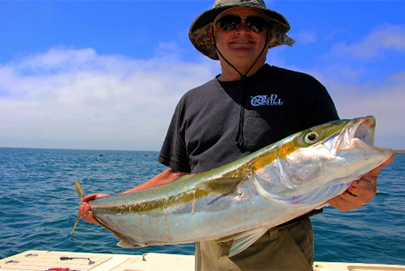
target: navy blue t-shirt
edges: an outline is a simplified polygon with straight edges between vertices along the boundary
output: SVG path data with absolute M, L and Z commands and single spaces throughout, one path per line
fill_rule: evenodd
M 182 97 L 177 106 L 167 133 L 158 161 L 171 168 L 182 172 L 199 173 L 218 167 L 238 159 L 290 135 L 310 127 L 335 120 L 339 118 L 333 102 L 325 87 L 314 78 L 306 74 L 292 71 L 272 66 L 266 65 L 247 79 L 228 82 L 221 82 L 216 78 L 203 85 L 189 91 Z M 235 144 L 235 138 L 239 135 L 243 135 L 241 144 Z M 241 107 L 244 112 L 241 116 Z

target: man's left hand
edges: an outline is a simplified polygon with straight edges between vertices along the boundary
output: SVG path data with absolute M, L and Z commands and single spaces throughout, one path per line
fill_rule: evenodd
M 374 198 L 377 190 L 377 179 L 382 168 L 383 168 L 389 164 L 394 160 L 394 153 L 389 159 L 379 166 L 366 174 L 359 180 L 353 181 L 352 185 L 343 193 L 335 197 L 328 201 L 328 203 L 339 210 L 344 212 L 355 209 L 364 205 Z

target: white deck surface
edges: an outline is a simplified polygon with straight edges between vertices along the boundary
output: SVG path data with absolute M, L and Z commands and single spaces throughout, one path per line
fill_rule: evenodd
M 71 271 L 85 271 L 89 270 L 94 271 L 194 271 L 194 255 L 189 255 L 167 254 L 151 253 L 140 255 L 106 254 L 94 253 L 83 253 L 50 251 L 43 251 L 31 250 L 0 260 L 0 270 L 3 271 L 31 271 L 58 270 L 62 271 L 63 269 Z M 369 264 L 345 263 L 315 262 L 314 267 L 314 271 L 405 271 L 405 266 Z M 61 260 L 60 257 L 68 257 L 73 259 Z

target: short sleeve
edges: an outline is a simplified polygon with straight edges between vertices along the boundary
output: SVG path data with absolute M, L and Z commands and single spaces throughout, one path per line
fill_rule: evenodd
M 184 135 L 184 131 L 181 131 L 182 124 L 183 108 L 183 103 L 184 102 L 180 101 L 175 110 L 164 141 L 158 158 L 158 162 L 180 172 L 190 172 L 189 157 L 185 145 Z

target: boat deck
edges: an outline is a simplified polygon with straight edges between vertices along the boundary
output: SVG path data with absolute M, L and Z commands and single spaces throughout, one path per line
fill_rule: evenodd
M 110 254 L 51 251 L 45 251 L 31 250 L 0 260 L 0 271 L 42 271 L 46 270 L 61 271 L 85 271 L 89 270 L 94 271 L 183 271 L 194 271 L 194 255 L 188 255 L 169 254 L 153 253 L 149 253 L 142 255 Z M 314 262 L 314 271 L 375 271 L 405 271 L 405 266 L 393 265 L 365 264 L 349 263 Z

